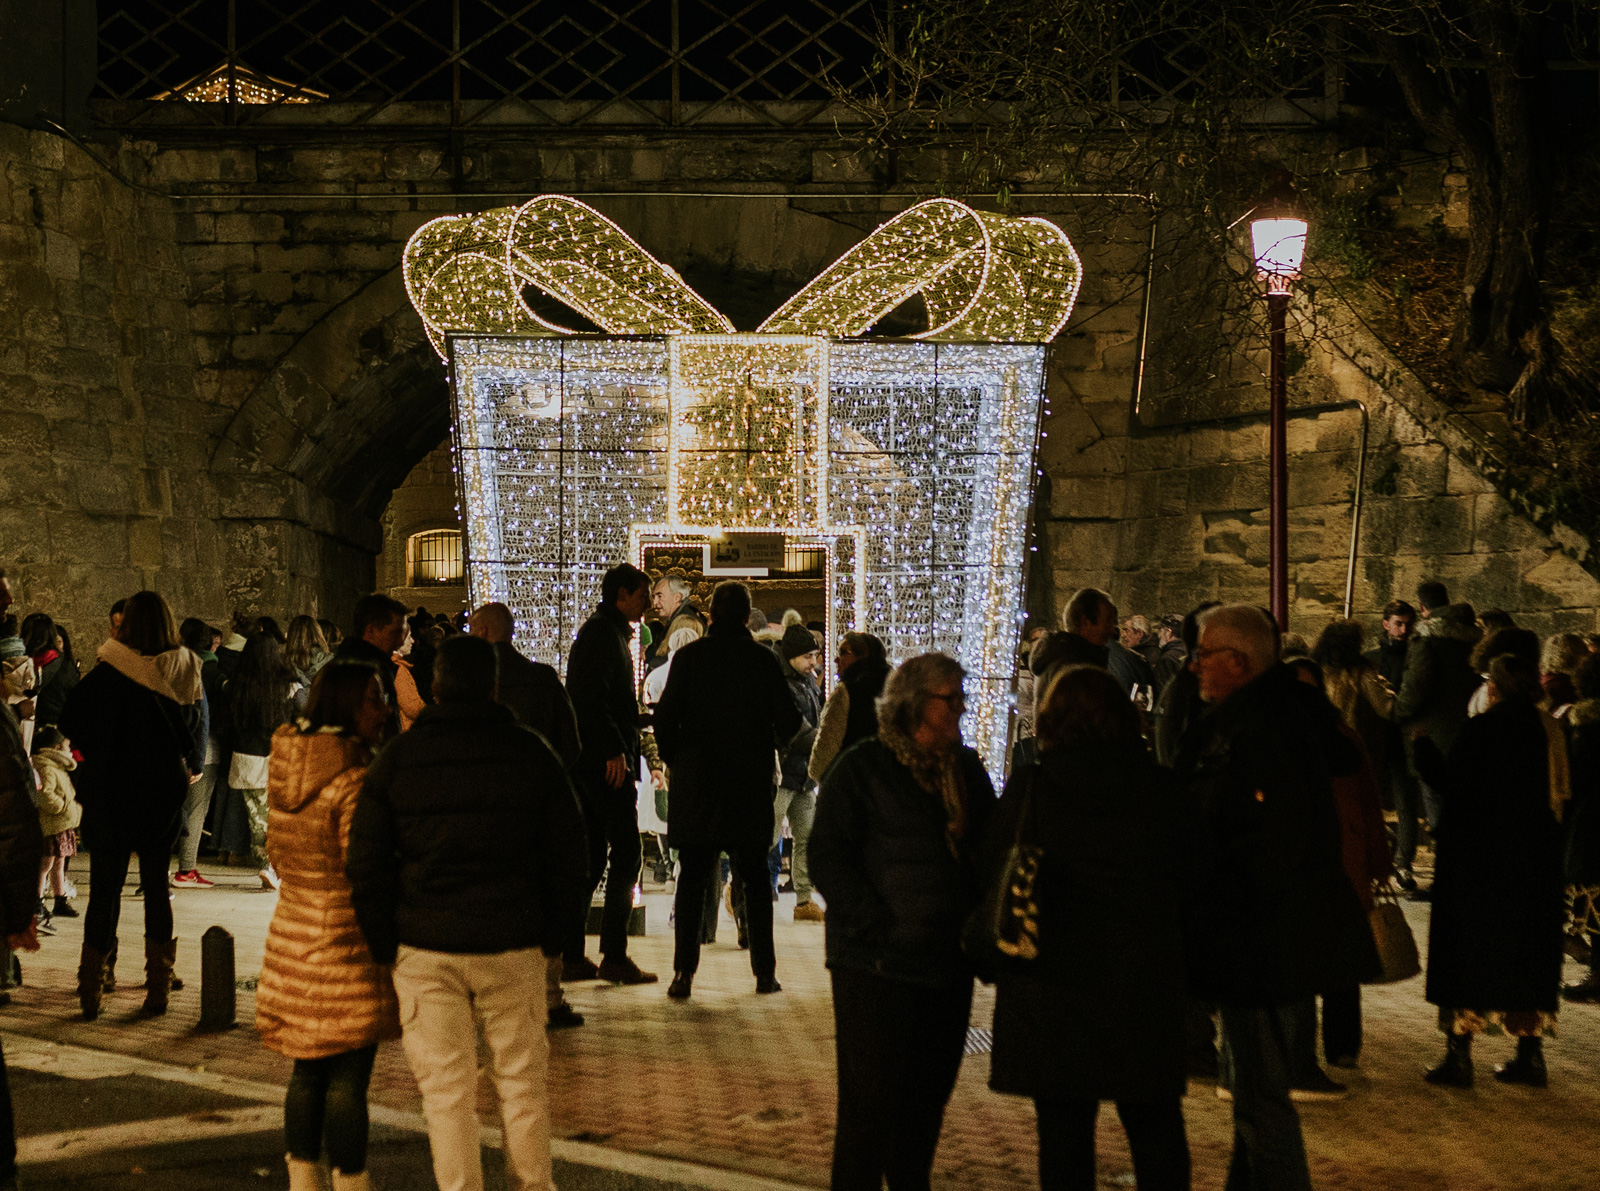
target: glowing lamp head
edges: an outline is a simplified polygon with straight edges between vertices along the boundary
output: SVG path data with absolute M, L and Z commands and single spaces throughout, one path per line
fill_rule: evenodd
M 1298 279 L 1305 252 L 1308 224 L 1304 218 L 1274 214 L 1252 219 L 1251 228 L 1254 255 L 1258 274 L 1268 278 Z
M 1250 214 L 1253 255 L 1258 276 L 1267 282 L 1270 292 L 1287 294 L 1289 283 L 1299 278 L 1305 253 L 1308 228 L 1306 213 L 1293 189 L 1291 177 L 1287 171 L 1279 170 L 1269 189 Z

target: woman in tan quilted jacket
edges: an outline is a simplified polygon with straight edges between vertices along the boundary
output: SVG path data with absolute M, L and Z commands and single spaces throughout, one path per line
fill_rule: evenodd
M 269 932 L 257 994 L 257 1026 L 264 1044 L 296 1060 L 285 1102 L 285 1130 L 291 1191 L 317 1191 L 321 1186 L 318 1161 L 326 1143 L 335 1191 L 365 1191 L 370 1185 L 366 1171 L 368 1124 L 366 1096 L 378 1042 L 400 1036 L 397 1005 L 389 970 L 374 963 L 357 924 L 345 871 L 348 833 L 373 747 L 379 740 L 390 712 L 376 668 L 369 663 L 335 660 L 318 672 L 303 720 L 276 730 L 269 761 L 267 850 L 282 883 Z

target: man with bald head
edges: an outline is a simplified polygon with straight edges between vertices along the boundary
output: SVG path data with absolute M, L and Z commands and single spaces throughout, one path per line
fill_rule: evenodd
M 1291 1091 L 1318 1077 L 1301 1070 L 1307 1056 L 1290 1044 L 1314 995 L 1372 977 L 1379 967 L 1367 918 L 1341 862 L 1341 834 L 1330 778 L 1357 770 L 1360 754 L 1338 731 L 1338 714 L 1319 689 L 1304 684 L 1279 659 L 1278 630 L 1262 609 L 1235 603 L 1203 613 L 1192 666 L 1210 711 L 1181 751 L 1177 768 L 1189 778 L 1208 861 L 1194 901 L 1196 943 L 1190 981 L 1194 996 L 1218 1004 L 1230 1074 L 1236 1137 L 1228 1187 L 1311 1191 L 1306 1156 Z
M 579 739 L 573 706 L 554 667 L 523 657 L 512 644 L 515 628 L 512 613 L 504 603 L 490 602 L 476 609 L 470 616 L 470 633 L 493 644 L 500 670 L 495 700 L 509 709 L 520 723 L 541 733 L 570 772 L 579 755 Z M 585 1019 L 565 1000 L 561 987 L 562 957 L 547 958 L 546 971 L 547 1028 L 557 1029 L 581 1026 Z
M 576 764 L 579 754 L 579 737 L 574 709 L 556 670 L 549 665 L 528 659 L 517 651 L 512 644 L 515 628 L 512 613 L 504 603 L 492 602 L 481 606 L 470 615 L 470 634 L 492 643 L 499 661 L 498 702 L 509 708 L 521 723 L 541 733 L 569 770 Z

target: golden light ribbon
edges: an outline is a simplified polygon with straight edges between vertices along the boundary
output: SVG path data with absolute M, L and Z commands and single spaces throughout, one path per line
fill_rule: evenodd
M 442 359 L 447 358 L 446 337 L 452 333 L 552 335 L 578 333 L 536 313 L 522 295 L 530 284 L 610 334 L 734 333 L 733 324 L 690 287 L 676 271 L 647 252 L 610 219 L 567 195 L 544 195 L 518 207 L 434 219 L 414 232 L 404 252 L 404 274 L 408 293 Z M 930 199 L 895 216 L 835 261 L 763 323 L 758 332 L 847 338 L 861 335 L 902 303 L 920 293 L 928 312 L 929 329 L 911 338 L 945 341 L 1047 342 L 1059 332 L 1072 311 L 1082 279 L 1082 263 L 1065 233 L 1047 219 L 982 213 L 951 199 Z

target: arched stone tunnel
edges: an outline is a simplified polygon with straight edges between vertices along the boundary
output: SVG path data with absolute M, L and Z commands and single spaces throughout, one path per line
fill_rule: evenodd
M 375 581 L 384 510 L 407 475 L 447 437 L 446 377 L 406 299 L 399 266 L 404 240 L 426 219 L 549 190 L 583 194 L 746 330 L 908 199 L 838 154 L 831 132 L 814 130 L 665 137 L 565 132 L 530 141 L 509 134 L 476 154 L 473 198 L 438 188 L 438 160 L 391 139 L 301 145 L 201 137 L 123 138 L 108 155 L 48 133 L 0 127 L 0 304 L 6 332 L 0 356 L 0 558 L 26 606 L 47 608 L 97 642 L 110 601 L 146 585 L 166 592 L 180 612 L 222 620 L 233 610 L 342 616 Z M 1165 401 L 1153 366 L 1138 410 L 1145 213 L 1136 203 L 1092 226 L 1071 196 L 1037 196 L 1027 209 L 1061 220 L 1085 256 L 1086 280 L 1077 313 L 1052 351 L 1029 610 L 1049 620 L 1076 585 L 1105 586 L 1129 611 L 1180 611 L 1202 598 L 1262 598 L 1265 566 L 1265 443 L 1259 420 L 1193 422 L 1194 410 Z M 1349 317 L 1349 335 L 1316 350 L 1290 390 L 1293 402 L 1366 401 L 1373 429 L 1353 607 L 1367 616 L 1425 576 L 1445 576 L 1465 599 L 1514 611 L 1536 629 L 1595 629 L 1600 597 L 1587 542 L 1498 486 L 1492 442 L 1465 416 L 1444 408 Z M 1291 576 L 1294 622 L 1312 630 L 1342 606 L 1359 440 L 1359 417 L 1348 411 L 1297 418 L 1291 429 Z M 935 157 L 906 190 L 937 191 L 943 168 Z M 1409 188 L 1427 204 L 1428 178 Z

